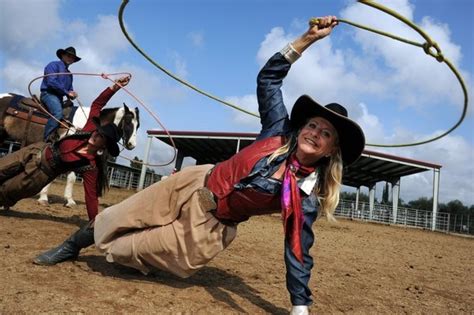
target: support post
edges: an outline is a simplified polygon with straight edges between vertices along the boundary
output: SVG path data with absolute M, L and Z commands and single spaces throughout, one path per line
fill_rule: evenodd
M 393 218 L 392 221 L 395 225 L 397 223 L 398 209 L 398 203 L 400 195 L 400 178 L 398 178 L 391 182 L 392 186 L 392 214 Z
M 153 136 L 148 135 L 148 139 L 146 144 L 145 153 L 145 154 L 140 175 L 139 183 L 137 189 L 138 192 L 144 188 L 144 183 L 146 175 L 146 166 L 148 163 L 149 159 L 149 155 L 151 147 Z
M 440 178 L 440 169 L 434 169 L 433 172 L 433 209 L 432 228 L 431 228 L 433 232 L 436 228 L 436 223 L 438 207 L 439 188 Z
M 356 217 L 360 218 L 358 211 L 359 211 L 359 206 L 360 190 L 360 186 L 358 186 L 356 190 L 356 194 L 355 207 L 354 211 L 356 215 Z
M 369 220 L 372 220 L 373 218 L 373 214 L 375 202 L 375 192 L 376 184 L 371 184 L 369 187 Z

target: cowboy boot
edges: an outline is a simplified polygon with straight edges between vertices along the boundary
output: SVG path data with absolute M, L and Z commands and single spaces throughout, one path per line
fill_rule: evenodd
M 91 224 L 87 224 L 72 235 L 63 243 L 57 247 L 47 251 L 41 254 L 34 259 L 33 262 L 38 265 L 54 265 L 61 262 L 68 260 L 76 259 L 81 249 L 89 246 L 94 244 L 94 230 Z

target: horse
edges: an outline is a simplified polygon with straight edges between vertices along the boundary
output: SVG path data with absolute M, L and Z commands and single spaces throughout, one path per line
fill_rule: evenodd
M 9 139 L 20 142 L 24 145 L 42 141 L 46 122 L 49 116 L 43 113 L 36 103 L 39 101 L 19 95 L 11 93 L 0 93 L 0 144 Z M 122 107 L 108 108 L 103 109 L 100 113 L 100 117 L 101 124 L 115 123 L 122 133 L 122 144 L 126 149 L 131 150 L 135 148 L 137 136 L 137 130 L 140 124 L 139 117 L 139 111 L 136 106 L 132 111 L 124 102 Z M 82 107 L 82 109 L 75 110 L 69 119 L 72 123 L 72 128 L 66 128 L 61 125 L 57 132 L 59 138 L 74 133 L 76 129 L 82 128 L 85 124 L 90 111 L 90 107 Z M 72 197 L 73 187 L 76 177 L 75 172 L 70 172 L 67 176 L 67 183 L 64 192 L 64 197 L 66 201 L 65 207 L 72 207 L 77 205 Z M 49 184 L 42 189 L 38 202 L 43 205 L 48 205 L 48 196 Z M 63 113 L 71 111 L 71 106 L 64 108 Z

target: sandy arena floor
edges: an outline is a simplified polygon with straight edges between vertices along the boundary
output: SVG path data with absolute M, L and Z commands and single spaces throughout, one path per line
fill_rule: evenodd
M 93 247 L 83 251 L 78 261 L 47 267 L 33 265 L 31 261 L 37 254 L 60 243 L 86 221 L 85 205 L 81 201 L 74 210 L 62 207 L 62 183 L 53 184 L 50 207 L 38 206 L 35 199 L 23 200 L 9 211 L 0 210 L 0 314 L 78 313 L 99 314 L 287 314 L 291 306 L 285 286 L 285 270 L 282 255 L 282 227 L 279 217 L 269 216 L 254 218 L 240 225 L 237 239 L 229 248 L 193 277 L 183 280 L 161 271 L 145 276 L 131 269 L 106 262 Z M 311 282 L 315 302 L 310 310 L 315 314 L 474 314 L 474 239 L 421 230 L 342 220 L 336 226 L 319 219 L 315 226 L 317 243 L 311 250 L 316 263 Z M 134 192 L 113 188 L 101 201 L 101 208 L 118 202 Z M 83 200 L 82 186 L 77 185 L 75 192 L 76 200 Z

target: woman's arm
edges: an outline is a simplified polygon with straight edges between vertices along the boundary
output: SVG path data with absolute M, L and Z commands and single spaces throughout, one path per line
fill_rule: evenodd
M 99 117 L 102 109 L 116 92 L 122 87 L 120 86 L 125 86 L 130 82 L 130 77 L 126 76 L 119 79 L 115 81 L 115 84 L 107 88 L 93 101 L 87 121 L 83 129 L 85 131 L 95 130 L 95 126 L 91 119 L 94 117 Z
M 257 81 L 257 94 L 260 117 L 262 127 L 258 140 L 268 137 L 287 133 L 290 129 L 288 115 L 282 96 L 281 87 L 286 76 L 291 66 L 290 62 L 280 53 L 277 53 L 272 56 L 258 74 Z
M 318 25 L 312 26 L 302 35 L 290 44 L 285 47 L 278 53 L 272 56 L 258 74 L 257 81 L 257 95 L 262 128 L 258 139 L 262 139 L 270 136 L 286 134 L 290 128 L 287 111 L 283 99 L 281 89 L 283 81 L 291 67 L 291 64 L 295 62 L 308 47 L 318 40 L 323 38 L 328 35 L 337 24 L 337 19 L 333 16 L 329 16 L 318 19 Z
M 98 203 L 99 205 L 98 194 L 97 184 L 98 176 L 98 169 L 87 171 L 82 174 L 83 180 L 83 184 L 85 197 L 86 207 L 88 215 L 90 221 L 93 220 L 98 213 Z

